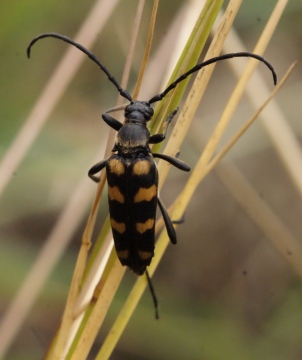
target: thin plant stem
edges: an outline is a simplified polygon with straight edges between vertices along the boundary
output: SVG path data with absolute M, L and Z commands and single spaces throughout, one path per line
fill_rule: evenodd
M 207 166 L 205 174 L 211 171 L 217 164 L 226 154 L 231 148 L 247 130 L 258 117 L 268 104 L 276 95 L 283 86 L 294 69 L 298 62 L 294 62 L 290 67 L 274 89 L 270 95 L 266 100 L 251 117 L 244 125 L 229 141 L 223 148 L 214 158 L 210 160 Z
M 143 58 L 142 63 L 138 77 L 135 87 L 133 95 L 133 99 L 137 99 L 139 93 L 146 68 L 150 53 L 153 38 L 155 23 L 158 8 L 158 4 L 159 0 L 155 0 L 153 3 L 153 7 L 151 17 L 150 19 L 149 30 Z
M 94 293 L 94 305 L 91 311 L 91 316 L 86 318 L 87 322 L 83 331 L 83 336 L 79 336 L 77 343 L 73 348 L 72 354 L 69 355 L 69 359 L 78 358 L 79 354 L 88 353 L 90 344 L 92 344 L 108 308 L 111 301 L 108 302 L 108 306 L 106 307 L 107 302 L 100 302 L 96 299 L 112 299 L 124 273 L 124 269 L 120 268 L 115 265 L 110 272 L 111 278 L 105 282 L 104 287 L 97 287 Z M 142 11 L 142 5 L 145 1 L 140 1 L 138 8 L 136 19 L 138 19 L 134 22 L 133 41 L 135 42 L 137 37 Z M 84 233 L 83 247 L 85 248 L 85 244 L 91 240 L 85 237 L 85 233 L 91 234 L 90 228 L 92 228 L 89 220 L 87 227 Z M 97 321 L 93 318 L 91 318 L 95 312 L 98 312 Z M 133 56 L 134 47 L 132 44 L 130 47 L 130 52 Z M 92 277 L 91 287 L 95 282 L 96 276 Z M 95 219 L 95 210 L 94 210 L 90 217 L 91 218 Z M 132 56 L 127 56 L 127 63 L 131 60 Z M 102 260 L 97 267 L 102 266 L 103 262 Z M 111 283 L 110 287 L 106 287 L 106 283 Z M 105 178 L 104 171 L 101 179 Z M 99 277 L 100 273 L 96 271 L 97 276 Z M 99 281 L 103 284 L 104 278 Z M 123 87 L 126 85 L 122 82 L 121 86 Z M 89 341 L 86 334 L 88 330 Z M 81 303 L 76 306 L 81 308 Z M 83 296 L 83 300 L 87 302 L 87 300 Z M 147 61 L 146 57 L 143 61 Z M 126 67 L 130 70 L 130 66 Z M 99 202 L 97 198 L 95 202 Z M 82 266 L 81 270 L 85 270 Z M 106 296 L 102 296 L 108 292 Z M 150 46 L 151 42 L 147 45 Z M 72 305 L 73 310 L 75 309 Z M 74 335 L 75 331 L 73 331 Z M 81 354 L 79 358 L 81 358 Z
M 220 179 L 230 192 L 236 201 L 245 211 L 253 221 L 263 232 L 267 238 L 300 278 L 302 278 L 302 247 L 299 239 L 295 238 L 282 221 L 274 212 L 270 207 L 258 194 L 235 166 L 231 163 L 227 163 L 219 166 L 217 169 Z
M 0 194 L 1 194 L 25 156 L 60 99 L 74 76 L 85 57 L 82 53 L 75 51 L 75 49 L 69 48 L 57 67 L 26 120 L 23 126 L 15 138 L 12 144 L 2 159 L 0 166 Z M 97 0 L 74 39 L 78 42 L 83 43 L 88 47 L 92 46 L 114 9 L 120 0 L 114 0 L 109 2 L 105 0 Z
M 147 285 L 147 281 L 145 277 L 139 277 L 136 282 L 128 298 L 115 322 L 103 344 L 98 354 L 97 359 L 109 358 L 111 353 L 118 341 L 118 340 L 126 326 L 144 290 Z M 156 256 L 149 267 L 149 274 L 152 276 L 158 264 L 169 241 L 164 231 L 160 237 L 156 245 Z M 234 17 L 230 16 L 226 16 L 225 18 L 226 24 L 228 21 L 233 22 Z M 176 122 L 175 128 L 179 127 L 179 122 Z M 231 5 L 232 13 L 234 9 Z M 228 25 L 223 24 L 223 28 Z M 162 174 L 159 169 L 160 177 Z
M 36 260 L 15 297 L 3 317 L 0 327 L 0 358 L 4 357 L 33 305 L 41 289 L 52 270 L 62 255 L 79 223 L 91 198 L 90 191 L 85 180 L 81 180 L 62 213 Z M 65 55 L 57 67 L 33 108 L 25 123 L 1 162 L 0 169 L 0 192 L 2 192 L 34 141 L 81 64 L 84 58 L 81 53 L 68 49 Z M 105 0 L 97 0 L 76 36 L 76 40 L 91 46 L 96 39 L 119 0 L 112 1 L 109 6 Z M 66 231 L 66 223 L 70 225 Z
M 214 64 L 201 69 L 197 74 L 196 78 L 183 106 L 177 120 L 177 124 L 174 128 L 165 148 L 164 153 L 169 155 L 177 153 L 178 150 L 186 135 L 205 90 L 211 75 L 214 69 Z M 206 54 L 205 60 L 217 56 L 221 51 L 224 42 L 241 4 L 240 0 L 236 1 L 230 1 L 221 21 L 217 31 Z M 164 161 L 159 161 L 158 168 L 161 175 L 159 182 L 159 188 L 161 188 L 170 168 Z M 205 156 L 208 152 L 208 151 L 202 155 Z
M 268 136 L 271 140 L 276 152 L 298 191 L 302 195 L 302 152 L 299 140 L 282 110 L 276 101 L 272 101 L 268 109 L 264 111 L 260 118 L 260 123 L 266 131 Z M 259 105 L 259 99 L 267 97 L 269 93 L 268 86 L 259 73 L 256 70 L 247 87 L 246 94 L 253 106 L 258 107 Z M 244 46 L 234 31 L 232 31 L 224 46 L 224 51 L 227 52 L 231 50 L 229 49 L 239 48 L 240 51 L 245 51 Z M 281 16 L 288 2 L 287 0 L 278 0 L 274 10 L 275 18 L 273 25 Z M 237 74 L 241 72 L 241 63 L 237 66 L 233 66 L 233 62 L 229 64 L 234 73 Z
M 105 358 L 109 357 L 113 349 L 124 329 L 131 315 L 135 308 L 138 301 L 147 285 L 146 279 L 139 278 L 133 288 L 124 306 L 104 343 L 102 348 L 98 355 L 97 359 Z M 177 200 L 172 215 L 173 218 L 179 218 L 183 213 L 194 191 L 202 178 L 202 174 L 204 174 L 203 165 L 206 165 L 210 160 L 217 146 L 219 140 L 223 131 L 222 131 L 216 140 L 215 134 L 209 141 L 210 145 L 208 151 L 203 153 L 196 167 L 196 172 L 200 174 L 196 177 L 195 169 L 193 172 L 189 180 L 188 185 Z M 168 237 L 164 231 L 159 238 L 156 247 L 156 256 L 150 266 L 149 271 L 150 277 L 153 274 L 169 242 Z M 175 144 L 175 137 L 172 136 L 179 132 L 183 133 L 183 129 L 178 128 L 179 123 L 178 121 L 169 142 L 170 143 Z M 200 89 L 194 88 L 195 83 L 193 86 L 194 90 L 192 91 L 193 95 L 189 94 L 188 99 L 192 100 L 194 94 L 199 93 Z M 222 33 L 222 29 L 227 32 L 225 24 L 221 25 L 221 32 L 219 38 L 220 40 Z M 233 8 L 228 15 L 223 18 L 227 19 L 232 18 Z M 250 62 L 246 74 L 249 74 L 252 62 Z M 184 111 L 184 113 L 189 111 L 190 106 L 188 105 Z M 246 84 L 248 76 L 245 75 L 245 81 L 241 81 Z M 176 149 L 172 150 L 169 148 L 170 152 L 166 152 L 172 154 Z M 219 130 L 225 130 L 225 124 Z M 190 184 L 190 179 L 194 179 L 193 184 Z M 208 57 L 216 56 L 211 54 Z M 212 47 L 216 50 L 216 45 Z M 202 73 L 208 69 L 203 69 Z M 189 189 L 189 194 L 185 191 Z M 220 49 L 222 45 L 220 42 Z M 161 177 L 163 176 L 161 171 Z

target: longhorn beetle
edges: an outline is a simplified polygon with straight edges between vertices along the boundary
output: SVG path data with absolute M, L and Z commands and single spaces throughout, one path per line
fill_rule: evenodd
M 130 101 L 130 104 L 125 107 L 125 119 L 123 124 L 108 114 L 112 109 L 103 113 L 102 117 L 106 124 L 117 131 L 115 143 L 110 157 L 94 165 L 88 172 L 89 177 L 97 183 L 100 179 L 95 175 L 106 167 L 108 187 L 108 195 L 111 225 L 117 254 L 122 265 L 128 266 L 132 271 L 138 275 L 146 274 L 156 308 L 157 310 L 157 303 L 146 267 L 150 265 L 154 252 L 154 247 L 156 208 L 158 204 L 164 220 L 168 235 L 172 244 L 176 244 L 176 234 L 171 220 L 162 202 L 158 196 L 158 175 L 154 158 L 159 158 L 184 171 L 190 171 L 190 167 L 182 161 L 177 158 L 162 154 L 151 152 L 149 145 L 162 142 L 165 138 L 169 124 L 177 112 L 177 108 L 167 117 L 164 133 L 151 135 L 147 127 L 147 122 L 151 120 L 154 113 L 151 104 L 160 101 L 183 80 L 193 73 L 204 67 L 219 61 L 236 57 L 249 57 L 254 58 L 262 62 L 271 70 L 275 85 L 277 81 L 277 76 L 272 65 L 261 56 L 247 52 L 232 53 L 212 58 L 197 65 L 183 74 L 168 86 L 163 92 L 156 95 L 147 101 L 134 100 L 128 92 L 120 86 L 116 80 L 94 54 L 79 44 L 67 37 L 56 33 L 45 33 L 33 38 L 27 49 L 27 54 L 30 58 L 31 47 L 40 39 L 50 37 L 57 38 L 74 46 L 84 53 L 98 65 L 117 89 L 121 96 Z

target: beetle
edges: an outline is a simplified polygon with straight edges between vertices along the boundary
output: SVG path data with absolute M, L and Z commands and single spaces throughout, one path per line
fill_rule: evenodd
M 161 158 L 182 171 L 190 171 L 190 167 L 178 158 L 152 152 L 149 145 L 161 143 L 165 139 L 168 127 L 173 118 L 177 114 L 177 109 L 172 112 L 166 120 L 164 133 L 151 135 L 146 125 L 151 119 L 155 111 L 150 105 L 161 100 L 182 81 L 190 75 L 204 67 L 219 61 L 237 57 L 251 57 L 263 62 L 272 72 L 274 83 L 277 84 L 277 76 L 273 67 L 269 62 L 259 55 L 247 52 L 240 52 L 227 54 L 212 58 L 194 66 L 174 81 L 162 92 L 154 96 L 149 101 L 139 101 L 133 99 L 127 90 L 123 89 L 107 69 L 94 54 L 78 43 L 65 36 L 55 33 L 44 33 L 34 38 L 30 43 L 27 49 L 27 54 L 30 58 L 31 47 L 40 39 L 50 37 L 59 39 L 74 46 L 84 53 L 99 66 L 121 95 L 130 102 L 124 109 L 125 121 L 121 123 L 109 114 L 112 109 L 102 114 L 102 118 L 108 126 L 117 131 L 115 142 L 111 156 L 94 165 L 88 172 L 89 177 L 94 181 L 98 182 L 100 178 L 95 175 L 106 168 L 108 188 L 108 195 L 110 218 L 115 246 L 121 264 L 127 266 L 137 275 L 147 274 L 148 281 L 150 281 L 146 268 L 150 263 L 154 255 L 155 239 L 155 229 L 156 209 L 158 205 L 164 220 L 168 235 L 172 244 L 176 244 L 176 233 L 172 222 L 164 205 L 158 195 L 158 175 L 154 158 Z

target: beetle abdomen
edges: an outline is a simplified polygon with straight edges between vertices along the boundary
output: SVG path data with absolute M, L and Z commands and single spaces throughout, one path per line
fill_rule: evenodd
M 108 194 L 111 224 L 116 250 L 122 265 L 126 265 L 139 275 L 143 274 L 146 268 L 150 263 L 154 253 L 155 222 L 156 216 L 157 196 L 158 176 L 156 167 L 152 156 L 137 157 L 129 163 L 123 158 L 118 155 L 114 155 L 108 160 L 107 167 Z

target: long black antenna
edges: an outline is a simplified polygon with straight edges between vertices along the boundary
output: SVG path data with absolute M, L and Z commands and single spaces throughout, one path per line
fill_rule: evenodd
M 194 66 L 193 68 L 186 72 L 173 82 L 161 93 L 156 95 L 149 100 L 150 104 L 161 100 L 182 81 L 190 75 L 195 72 L 202 68 L 219 61 L 233 58 L 238 57 L 249 57 L 254 58 L 262 62 L 271 70 L 275 86 L 277 82 L 277 75 L 272 65 L 266 60 L 261 56 L 252 53 L 246 52 L 238 52 L 236 53 L 231 53 L 212 58 L 208 60 Z
M 50 37 L 59 39 L 74 46 L 87 55 L 90 59 L 96 63 L 107 76 L 110 82 L 111 81 L 117 89 L 121 96 L 125 98 L 130 101 L 132 101 L 133 100 L 129 93 L 125 90 L 121 88 L 121 87 L 117 81 L 110 73 L 107 69 L 93 53 L 88 50 L 80 44 L 65 36 L 55 33 L 43 33 L 33 39 L 30 43 L 27 49 L 27 55 L 29 59 L 30 57 L 31 47 L 39 40 L 45 38 Z

